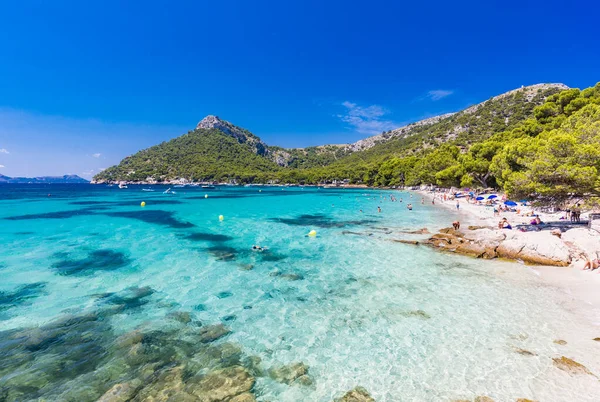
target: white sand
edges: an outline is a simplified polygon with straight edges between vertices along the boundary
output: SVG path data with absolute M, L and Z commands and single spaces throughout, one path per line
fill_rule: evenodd
M 546 284 L 556 287 L 558 291 L 570 296 L 575 304 L 580 304 L 591 323 L 600 327 L 600 269 L 593 271 L 585 271 L 581 269 L 584 263 L 582 260 L 578 260 L 568 267 L 529 266 L 525 268 L 535 271 Z M 459 199 L 461 222 L 462 226 L 470 225 L 491 226 L 496 227 L 501 218 L 506 217 L 513 226 L 521 224 L 528 224 L 532 217 L 519 215 L 515 212 L 501 212 L 500 217 L 494 216 L 493 207 L 468 203 L 464 197 Z M 590 256 L 600 252 L 600 233 L 596 236 L 589 236 L 593 231 L 583 230 L 586 226 L 581 225 L 579 229 L 568 230 L 569 235 L 562 234 L 581 248 Z M 560 216 L 564 216 L 564 212 L 554 213 L 545 213 L 535 210 L 543 222 L 561 224 Z M 443 201 L 437 193 L 435 199 L 435 205 L 445 208 L 456 210 L 456 200 Z M 415 191 L 421 196 L 425 198 L 427 203 L 431 203 L 433 193 L 422 191 Z M 521 207 L 521 214 L 532 210 L 528 207 Z M 587 214 L 582 213 L 582 220 L 587 219 Z

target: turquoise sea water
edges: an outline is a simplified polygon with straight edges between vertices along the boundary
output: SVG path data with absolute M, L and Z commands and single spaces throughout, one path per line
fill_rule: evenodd
M 264 187 L 220 187 L 216 189 L 176 188 L 177 194 L 163 194 L 160 186 L 153 192 L 143 192 L 141 185 L 125 188 L 85 185 L 20 186 L 0 185 L 0 400 L 96 400 L 113 385 L 137 379 L 150 385 L 160 372 L 177 365 L 185 367 L 184 383 L 196 381 L 212 369 L 232 365 L 245 366 L 257 380 L 252 391 L 258 401 L 330 401 L 358 385 L 365 387 L 377 401 L 449 401 L 487 395 L 500 402 L 525 398 L 543 401 L 594 401 L 600 394 L 600 381 L 590 374 L 573 375 L 558 369 L 551 359 L 565 355 L 585 365 L 591 372 L 600 375 L 600 343 L 592 341 L 600 331 L 579 313 L 573 300 L 540 279 L 532 269 L 514 263 L 475 260 L 391 241 L 416 237 L 404 232 L 426 227 L 433 231 L 454 220 L 453 213 L 422 204 L 408 193 L 386 191 Z M 298 362 L 306 364 L 310 381 L 278 381 L 268 369 Z M 141 357 L 118 340 L 135 329 L 145 335 Z M 200 330 L 221 323 L 232 332 L 213 340 L 196 338 Z M 269 247 L 264 252 L 252 251 L 253 244 Z M 390 193 L 405 202 L 390 202 Z M 306 237 L 309 230 L 317 230 L 317 237 Z M 406 209 L 407 201 L 414 204 L 413 212 Z

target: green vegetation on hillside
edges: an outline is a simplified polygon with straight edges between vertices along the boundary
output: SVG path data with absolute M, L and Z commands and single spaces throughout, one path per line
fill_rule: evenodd
M 338 180 L 381 186 L 430 184 L 449 187 L 501 187 L 515 197 L 531 197 L 556 202 L 572 197 L 600 197 L 600 82 L 594 87 L 583 90 L 571 89 L 561 91 L 556 87 L 544 87 L 532 92 L 531 87 L 511 92 L 431 124 L 413 127 L 407 136 L 398 136 L 363 151 L 351 152 L 346 148 L 334 146 L 313 147 L 304 149 L 286 149 L 270 146 L 264 156 L 244 142 L 213 129 L 197 129 L 183 136 L 139 152 L 96 176 L 96 180 L 117 180 L 142 181 L 150 177 L 161 180 L 183 177 L 195 181 L 236 179 L 239 183 L 272 181 L 313 184 Z
M 196 129 L 182 136 L 141 151 L 124 159 L 120 164 L 107 169 L 94 177 L 95 180 L 116 181 L 122 180 L 133 181 L 142 181 L 152 178 L 161 181 L 168 179 L 184 177 L 189 180 L 198 181 L 237 179 L 246 182 L 265 180 L 267 172 L 276 172 L 282 168 L 269 160 L 253 152 L 248 145 L 239 143 L 236 139 L 215 129 Z

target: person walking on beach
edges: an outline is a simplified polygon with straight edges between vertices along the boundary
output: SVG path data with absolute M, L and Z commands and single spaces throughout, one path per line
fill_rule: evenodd
M 452 227 L 453 225 L 454 230 L 459 230 L 460 228 L 460 222 L 457 220 L 452 223 Z
M 456 201 L 456 207 L 458 211 L 460 207 L 460 205 L 459 200 Z

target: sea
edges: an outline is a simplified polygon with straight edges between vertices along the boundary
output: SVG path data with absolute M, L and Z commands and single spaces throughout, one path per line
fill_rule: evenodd
M 97 401 L 138 400 L 171 401 L 186 400 L 227 401 L 236 395 L 246 401 L 332 401 L 361 386 L 377 401 L 472 401 L 485 395 L 495 401 L 598 401 L 600 397 L 600 351 L 598 315 L 554 283 L 547 283 L 535 268 L 512 262 L 469 258 L 397 241 L 423 239 L 426 234 L 451 225 L 457 214 L 422 201 L 418 194 L 396 190 L 250 186 L 184 187 L 165 192 L 166 186 L 46 185 L 0 185 L 0 401 Z M 563 356 L 584 366 L 569 370 L 559 363 Z M 121 390 L 121 399 L 106 399 L 108 390 Z

